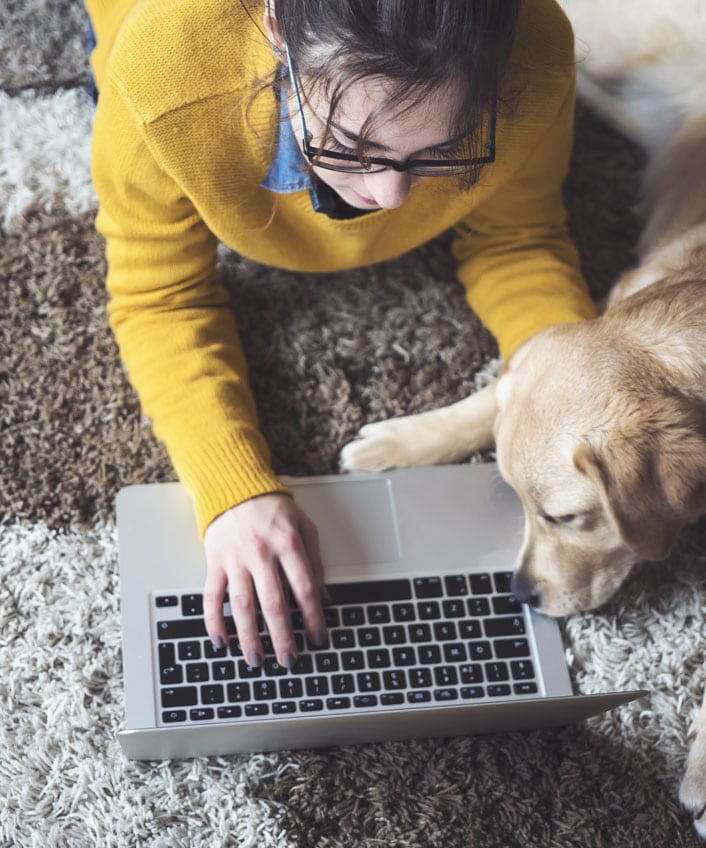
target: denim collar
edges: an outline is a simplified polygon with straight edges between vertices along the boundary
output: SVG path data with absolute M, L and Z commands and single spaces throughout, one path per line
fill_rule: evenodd
M 308 170 L 308 164 L 299 147 L 289 117 L 288 107 L 284 93 L 284 87 L 280 85 L 278 89 L 279 108 L 279 136 L 274 158 L 260 186 L 277 194 L 287 194 L 305 190 L 309 191 L 313 209 L 335 219 L 355 218 L 374 210 L 358 209 L 347 204 L 331 187 L 324 183 Z

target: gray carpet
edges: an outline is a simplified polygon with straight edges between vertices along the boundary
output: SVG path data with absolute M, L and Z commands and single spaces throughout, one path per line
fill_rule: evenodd
M 592 692 L 619 687 L 647 687 L 651 697 L 579 726 L 550 731 L 406 742 L 316 751 L 140 764 L 125 761 L 115 740 L 123 715 L 113 498 L 123 484 L 174 479 L 166 454 L 152 436 L 121 367 L 106 324 L 102 245 L 91 224 L 96 210 L 87 166 L 93 105 L 86 94 L 85 27 L 81 4 L 70 0 L 4 0 L 0 13 L 0 725 L 0 846 L 155 846 L 247 846 L 287 848 L 450 848 L 690 846 L 700 845 L 675 797 L 685 758 L 683 739 L 704 685 L 705 527 L 686 532 L 669 562 L 641 569 L 608 606 L 563 622 L 572 676 L 578 690 Z M 475 389 L 474 377 L 495 355 L 494 343 L 467 309 L 442 239 L 395 262 L 339 275 L 299 276 L 264 268 L 223 250 L 220 265 L 239 314 L 261 420 L 278 472 L 293 474 L 333 472 L 338 450 L 364 422 L 448 403 Z M 597 297 L 629 263 L 639 224 L 631 211 L 638 197 L 641 153 L 581 109 L 566 200 L 587 277 Z

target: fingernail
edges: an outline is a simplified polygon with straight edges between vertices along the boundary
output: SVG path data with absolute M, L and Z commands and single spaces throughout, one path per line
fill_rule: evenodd
M 291 652 L 285 652 L 282 657 L 281 665 L 290 670 L 296 665 L 297 661 L 297 657 Z
M 262 666 L 263 659 L 260 653 L 254 651 L 247 654 L 247 661 L 250 667 L 254 668 L 258 668 Z
M 215 635 L 217 636 L 212 637 L 211 641 L 213 646 L 215 650 L 221 650 L 225 647 L 225 643 L 220 635 Z
M 324 630 L 320 630 L 315 632 L 311 635 L 311 642 L 318 647 L 324 646 L 328 640 L 328 633 Z

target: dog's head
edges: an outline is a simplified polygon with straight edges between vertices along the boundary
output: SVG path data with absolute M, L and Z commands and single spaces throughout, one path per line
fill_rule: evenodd
M 497 455 L 501 472 L 520 497 L 525 513 L 525 536 L 512 589 L 518 597 L 550 615 L 563 615 L 600 605 L 613 595 L 637 561 L 664 559 L 682 527 L 703 513 L 706 500 L 706 412 L 702 404 L 679 392 L 653 362 L 639 361 L 634 352 L 611 349 L 592 323 L 555 327 L 527 342 L 498 384 Z

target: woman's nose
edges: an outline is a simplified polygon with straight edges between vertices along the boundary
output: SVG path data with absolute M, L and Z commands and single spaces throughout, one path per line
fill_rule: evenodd
M 365 175 L 364 179 L 367 193 L 375 200 L 378 206 L 384 209 L 393 209 L 402 205 L 407 198 L 412 184 L 412 180 L 409 174 L 402 172 L 397 172 L 390 168 L 386 170 Z

